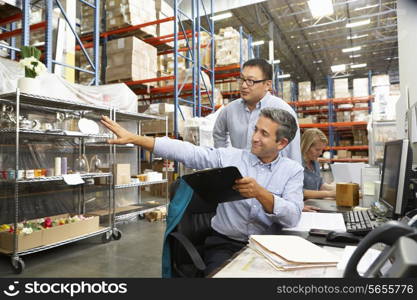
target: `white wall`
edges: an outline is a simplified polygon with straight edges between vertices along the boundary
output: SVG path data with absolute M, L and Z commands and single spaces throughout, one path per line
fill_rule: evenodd
M 401 97 L 397 103 L 397 126 L 398 138 L 405 138 L 405 114 L 408 107 L 416 103 L 417 103 L 417 16 L 417 2 L 410 0 L 401 0 L 397 2 L 398 33 L 399 55 L 399 65 L 400 81 Z

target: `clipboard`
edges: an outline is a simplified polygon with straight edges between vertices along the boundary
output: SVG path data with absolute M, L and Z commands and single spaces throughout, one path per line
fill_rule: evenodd
M 232 188 L 235 183 L 235 180 L 242 178 L 240 171 L 236 167 L 230 166 L 232 167 L 217 168 L 206 170 L 196 172 L 192 174 L 182 176 L 182 178 L 194 191 L 202 199 L 207 202 L 211 202 L 220 203 L 245 199 L 240 193 Z

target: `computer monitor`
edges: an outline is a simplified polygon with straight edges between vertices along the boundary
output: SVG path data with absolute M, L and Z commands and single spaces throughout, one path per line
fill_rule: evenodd
M 403 216 L 408 210 L 407 206 L 409 197 L 413 195 L 410 192 L 410 176 L 412 172 L 412 162 L 413 154 L 408 139 L 404 139 L 402 140 L 398 140 L 387 142 L 385 144 L 380 193 L 380 201 L 384 203 L 392 213 L 392 217 L 396 219 Z

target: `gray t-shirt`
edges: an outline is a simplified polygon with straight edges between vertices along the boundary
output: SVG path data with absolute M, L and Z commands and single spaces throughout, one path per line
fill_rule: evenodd
M 322 183 L 323 185 L 323 180 L 320 175 L 320 166 L 318 162 L 316 161 L 312 161 L 313 166 L 313 170 L 309 169 L 306 164 L 304 160 L 303 159 L 304 175 L 304 182 L 303 189 L 310 190 L 320 190 Z

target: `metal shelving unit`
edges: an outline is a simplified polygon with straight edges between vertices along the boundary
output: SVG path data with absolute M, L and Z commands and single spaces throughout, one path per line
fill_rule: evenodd
M 3 184 L 10 185 L 14 191 L 10 198 L 14 200 L 14 212 L 9 212 L 14 214 L 13 226 L 16 228 L 22 217 L 19 214 L 19 190 L 22 185 L 33 185 L 64 180 L 64 176 L 55 176 L 31 178 L 22 179 L 17 177 L 20 169 L 20 148 L 23 142 L 21 139 L 26 136 L 32 136 L 39 138 L 45 136 L 69 139 L 76 138 L 82 140 L 92 138 L 107 138 L 111 136 L 107 134 L 87 135 L 80 133 L 69 135 L 64 132 L 47 132 L 34 130 L 21 129 L 18 121 L 14 129 L 7 129 L 2 131 L 14 136 L 15 157 L 14 178 L 2 181 Z M 18 89 L 15 93 L 9 93 L 0 95 L 0 103 L 12 104 L 15 108 L 15 120 L 20 120 L 21 112 L 28 109 L 31 110 L 32 105 L 37 104 L 40 111 L 47 109 L 51 110 L 58 109 L 62 109 L 86 111 L 94 112 L 111 116 L 111 108 L 99 107 L 94 107 L 90 105 L 46 97 L 40 97 L 35 95 L 21 94 Z M 101 227 L 97 231 L 61 241 L 28 249 L 19 250 L 17 234 L 15 229 L 13 235 L 13 250 L 11 254 L 12 265 L 16 272 L 20 273 L 24 270 L 25 266 L 21 256 L 41 251 L 101 234 L 103 234 L 103 240 L 108 241 L 112 236 L 115 238 L 120 238 L 121 234 L 115 226 L 114 220 L 109 218 L 107 226 Z M 80 174 L 81 179 L 105 178 L 108 188 L 108 214 L 112 215 L 111 207 L 114 207 L 114 198 L 112 198 L 111 190 L 113 177 L 111 173 L 90 173 Z M 85 214 L 85 200 L 84 184 L 77 185 L 78 191 L 78 197 L 79 205 L 77 211 L 78 214 Z M 78 144 L 80 156 L 85 150 L 82 143 Z
M 0 130 L 4 137 L 9 136 L 14 142 L 14 150 L 10 149 L 8 153 L 15 153 L 14 179 L 1 179 L 0 183 L 13 188 L 14 192 L 8 197 L 14 200 L 14 218 L 13 225 L 16 229 L 18 222 L 22 221 L 19 212 L 19 189 L 24 185 L 33 185 L 58 182 L 64 180 L 66 175 L 18 179 L 18 172 L 20 168 L 20 150 L 23 138 L 31 137 L 35 143 L 45 138 L 52 140 L 57 138 L 70 140 L 76 138 L 79 142 L 70 147 L 78 147 L 78 153 L 84 156 L 86 148 L 94 146 L 105 147 L 105 140 L 114 136 L 109 134 L 84 134 L 80 132 L 58 130 L 51 132 L 40 130 L 20 129 L 19 121 L 14 128 L 9 128 Z M 105 115 L 116 121 L 133 121 L 138 123 L 138 132 L 140 133 L 140 122 L 150 120 L 163 120 L 167 123 L 166 117 L 153 116 L 141 113 L 128 112 L 104 106 L 96 106 L 72 101 L 21 93 L 17 90 L 13 93 L 0 94 L 0 103 L 15 106 L 14 118 L 18 120 L 23 110 L 31 110 L 35 105 L 40 114 L 66 110 L 79 111 L 81 115 L 94 113 L 98 116 Z M 21 256 L 41 251 L 101 234 L 104 242 L 112 239 L 121 239 L 121 233 L 116 227 L 115 202 L 116 204 L 115 191 L 119 189 L 137 188 L 140 195 L 140 187 L 157 184 L 165 184 L 168 191 L 167 177 L 159 181 L 142 182 L 123 185 L 114 185 L 113 173 L 109 172 L 95 173 L 83 173 L 79 176 L 84 179 L 104 178 L 106 183 L 103 187 L 108 186 L 108 209 L 107 213 L 108 219 L 105 226 L 94 232 L 50 244 L 19 251 L 17 233 L 14 234 L 14 249 L 11 254 L 13 267 L 18 274 L 23 271 L 25 266 Z M 84 184 L 78 186 L 78 213 L 85 213 L 86 194 Z M 133 145 L 126 147 L 115 145 L 108 145 L 109 167 L 116 163 L 117 148 L 135 149 Z M 144 210 L 137 211 L 135 215 L 142 214 L 150 209 L 144 206 Z M 31 195 L 23 195 L 27 198 Z M 1 145 L 5 147 L 11 145 Z
M 138 197 L 138 201 L 137 205 L 143 205 L 142 200 L 142 194 L 141 187 L 143 187 L 158 184 L 165 184 L 166 191 L 165 202 L 162 206 L 159 203 L 158 207 L 162 207 L 168 205 L 168 172 L 166 169 L 165 174 L 165 178 L 161 180 L 155 181 L 137 182 L 125 184 L 113 184 L 112 189 L 113 198 L 117 200 L 116 193 L 121 190 L 137 188 Z M 167 117 L 155 116 L 148 115 L 141 113 L 131 113 L 114 110 L 112 116 L 113 120 L 118 121 L 125 121 L 136 122 L 138 135 L 141 133 L 141 122 L 151 119 L 158 120 L 165 120 L 165 135 L 168 136 L 168 121 Z M 116 206 L 116 201 L 114 201 L 113 214 L 113 219 L 116 225 L 121 219 L 131 219 L 136 216 L 141 215 L 157 208 L 147 209 L 138 209 L 134 212 L 126 213 L 121 216 L 115 214 Z M 138 158 L 138 174 L 142 173 L 141 168 L 141 159 L 140 157 L 141 147 L 133 145 L 129 147 L 123 147 L 126 149 L 137 149 L 138 151 L 137 160 Z M 119 145 L 112 145 L 112 151 L 115 164 L 117 161 L 117 149 L 121 149 Z
M 327 92 L 327 99 L 319 100 L 293 101 L 288 103 L 295 108 L 297 113 L 310 114 L 316 114 L 327 113 L 327 122 L 321 123 L 299 124 L 299 128 L 319 128 L 326 131 L 329 141 L 329 146 L 324 150 L 330 151 L 331 155 L 330 159 L 321 159 L 320 162 L 368 162 L 369 157 L 367 158 L 345 158 L 337 159 L 333 158 L 335 151 L 339 150 L 360 151 L 367 151 L 370 147 L 367 145 L 341 146 L 336 146 L 336 141 L 340 132 L 350 131 L 354 128 L 367 128 L 368 122 L 366 121 L 344 122 L 336 122 L 335 113 L 345 111 L 371 111 L 371 104 L 374 98 L 371 94 L 371 90 L 370 85 L 368 88 L 370 96 L 358 97 L 334 98 L 333 78 L 329 76 L 327 78 L 328 87 Z M 347 104 L 355 104 L 358 103 L 368 103 L 367 107 L 338 108 L 338 105 Z M 371 78 L 371 71 L 368 74 L 369 83 Z M 309 107 L 314 107 L 311 109 L 305 109 Z

